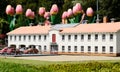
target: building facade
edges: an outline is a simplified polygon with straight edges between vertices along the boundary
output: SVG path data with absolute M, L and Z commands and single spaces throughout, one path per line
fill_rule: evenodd
M 60 24 L 52 26 L 41 26 L 39 25 L 37 26 L 21 27 L 12 31 L 7 34 L 8 36 L 8 46 L 15 46 L 16 48 L 27 47 L 33 47 L 37 48 L 40 52 L 40 53 L 47 54 L 63 54 L 85 55 L 95 55 L 100 56 L 98 55 L 107 56 L 119 56 L 120 54 L 120 22 L 117 22 L 113 23 L 105 23 L 87 24 Z

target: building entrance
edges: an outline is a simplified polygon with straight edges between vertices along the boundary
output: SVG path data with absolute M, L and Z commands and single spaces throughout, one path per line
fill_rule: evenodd
M 51 44 L 50 47 L 50 53 L 53 54 L 58 54 L 58 45 L 56 44 Z

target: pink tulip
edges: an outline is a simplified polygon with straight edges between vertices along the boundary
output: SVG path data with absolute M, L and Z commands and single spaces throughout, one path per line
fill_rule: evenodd
M 41 16 L 44 16 L 45 12 L 46 11 L 44 7 L 40 7 L 39 10 L 38 14 Z
M 32 12 L 31 13 L 30 19 L 34 19 L 35 18 L 35 14 L 36 13 Z
M 31 15 L 32 10 L 31 9 L 27 9 L 26 13 L 26 17 L 30 17 Z
M 93 9 L 90 7 L 89 7 L 86 12 L 87 16 L 93 16 Z
M 46 19 L 50 17 L 50 12 L 45 12 L 44 17 L 45 19 L 46 17 Z
M 67 17 L 69 17 L 73 16 L 73 12 L 72 9 L 68 9 L 67 13 Z
M 76 16 L 77 13 L 81 13 L 82 11 L 82 7 L 80 3 L 77 3 L 73 8 L 73 12 Z
M 65 12 L 67 11 L 63 12 L 62 17 L 62 19 L 66 19 L 67 17 L 67 12 Z
M 17 5 L 16 8 L 16 14 L 22 14 L 23 10 L 22 5 Z
M 29 19 L 34 19 L 35 16 L 34 11 L 33 13 L 31 9 L 27 9 L 26 13 L 26 17 L 31 18 Z
M 55 4 L 53 4 L 51 9 L 50 12 L 51 16 L 53 14 L 57 14 L 59 10 L 58 11 L 58 6 Z
M 10 16 L 14 15 L 14 9 L 11 5 L 7 5 L 6 10 L 6 14 L 8 15 L 12 15 Z

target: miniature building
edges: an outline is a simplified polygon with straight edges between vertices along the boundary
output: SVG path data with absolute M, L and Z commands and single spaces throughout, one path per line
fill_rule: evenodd
M 38 49 L 39 49 L 40 52 L 44 54 L 46 53 L 49 54 L 63 54 L 88 55 L 95 55 L 100 56 L 98 55 L 107 56 L 116 56 L 120 55 L 120 22 L 114 22 L 112 23 L 103 23 L 85 24 L 58 24 L 53 26 L 51 25 L 39 26 L 41 25 L 35 26 L 21 27 L 14 30 L 8 33 L 7 32 L 8 38 L 8 46 L 14 45 L 17 47 L 15 48 L 26 47 L 33 46 Z

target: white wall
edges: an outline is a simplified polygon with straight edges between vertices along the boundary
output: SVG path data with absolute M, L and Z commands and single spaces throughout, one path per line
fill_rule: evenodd
M 116 36 L 117 41 L 117 45 L 116 43 L 117 47 L 117 53 L 120 53 L 120 31 L 117 32 L 117 38 Z
M 25 35 L 21 35 L 21 41 L 19 41 L 19 35 L 16 35 L 16 42 L 13 37 L 11 41 L 10 39 L 10 35 L 8 35 L 8 46 L 12 45 L 10 44 L 14 44 L 18 47 L 16 48 L 19 48 L 19 45 L 26 45 L 27 48 L 29 45 L 36 45 L 37 49 L 39 44 L 40 46 L 41 44 L 42 50 L 43 51 L 44 51 L 44 47 L 46 44 L 47 48 L 48 53 L 50 50 L 50 44 L 52 41 L 52 34 L 56 34 L 56 43 L 57 43 L 59 48 L 58 51 L 61 52 L 62 52 L 62 46 L 65 46 L 65 52 L 68 52 L 68 46 L 71 46 L 71 52 L 74 52 L 74 46 L 77 46 L 77 52 L 81 52 L 81 46 L 84 46 L 84 52 L 88 52 L 88 46 L 91 46 L 91 52 L 93 53 L 95 52 L 94 48 L 95 50 L 95 46 L 98 46 L 98 50 L 99 52 L 97 53 L 102 53 L 102 46 L 105 46 L 106 48 L 106 52 L 104 53 L 108 53 L 111 51 L 109 50 L 110 48 L 108 47 L 113 46 L 114 50 L 113 48 L 113 53 L 119 52 L 120 54 L 120 33 L 118 34 L 117 35 L 117 39 L 116 37 L 116 33 L 87 33 L 71 34 L 59 34 L 59 31 L 57 30 L 51 30 L 50 29 L 49 34 L 45 35 L 48 37 L 46 38 L 48 39 L 44 40 L 44 35 L 41 35 L 41 40 L 38 39 L 39 37 L 38 33 L 36 36 L 36 40 L 33 39 L 33 36 L 35 35 L 30 35 L 32 36 L 30 41 L 28 38 L 29 35 L 26 35 L 26 40 L 23 40 L 23 36 Z M 106 39 L 104 42 L 102 39 L 102 34 L 106 34 Z M 113 38 L 114 37 L 112 41 L 108 38 L 110 38 L 110 34 L 113 34 Z M 81 39 L 81 34 L 85 35 L 84 36 L 84 40 L 82 42 Z M 91 34 L 91 39 L 89 42 L 88 39 L 88 34 Z M 98 34 L 98 39 L 96 42 L 95 39 L 95 34 Z M 62 39 L 62 35 L 65 35 L 65 39 L 63 42 Z M 77 35 L 77 39 L 75 42 L 74 38 L 74 35 Z M 71 40 L 68 40 L 68 35 L 71 35 Z M 116 38 L 118 43 L 116 47 Z M 118 50 L 116 52 L 116 48 L 117 46 Z
M 58 40 L 60 40 L 59 45 L 59 51 L 62 52 L 62 46 L 65 46 L 65 52 L 68 52 L 68 46 L 71 46 L 71 50 L 73 50 L 70 52 L 74 52 L 74 46 L 78 46 L 77 49 L 78 47 L 78 52 L 80 52 L 81 46 L 84 46 L 84 52 L 88 52 L 88 46 L 91 46 L 91 52 L 94 53 L 95 52 L 94 48 L 95 50 L 95 46 L 98 46 L 98 49 L 99 53 L 102 53 L 102 46 L 105 46 L 106 48 L 106 53 L 109 53 L 109 47 L 112 46 L 113 46 L 114 50 L 113 49 L 113 53 L 116 53 L 116 36 L 114 32 L 113 35 L 114 33 L 114 37 L 113 41 L 110 41 L 109 37 L 110 36 L 108 35 L 112 33 L 92 33 L 91 34 L 91 39 L 92 40 L 88 41 L 88 34 L 90 34 L 90 33 L 85 33 L 84 35 L 84 39 L 85 40 L 81 41 L 81 34 L 78 34 L 78 38 L 76 42 L 74 39 L 74 35 L 77 35 L 75 34 L 71 34 L 70 33 L 71 37 L 71 41 L 68 41 L 68 36 L 69 34 L 62 34 L 60 36 L 61 39 Z M 106 39 L 104 42 L 102 39 L 102 34 L 106 34 Z M 95 39 L 95 34 L 98 34 L 98 39 L 96 42 Z M 67 35 L 65 37 L 65 41 L 62 41 L 62 36 L 63 35 Z

